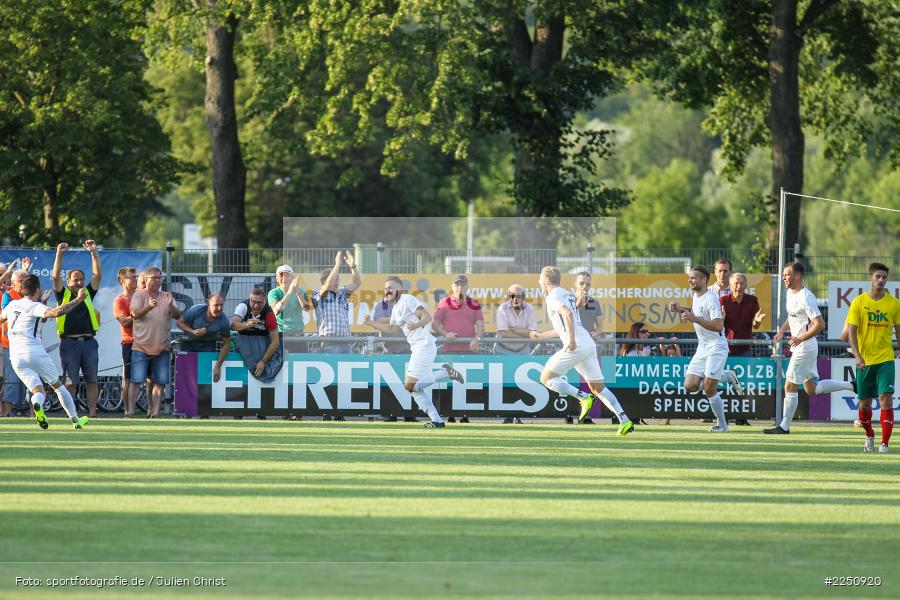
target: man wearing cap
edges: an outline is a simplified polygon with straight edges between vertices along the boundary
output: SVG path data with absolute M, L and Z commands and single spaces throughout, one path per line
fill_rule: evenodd
M 438 335 L 446 338 L 441 348 L 442 353 L 470 354 L 478 352 L 480 339 L 483 335 L 484 329 L 484 319 L 480 304 L 474 299 L 467 295 L 469 282 L 466 275 L 458 275 L 453 280 L 451 287 L 451 294 L 440 301 L 433 314 L 433 328 Z M 474 338 L 469 342 L 459 343 L 452 343 L 456 337 Z
M 335 265 L 329 270 L 324 270 L 321 275 L 321 287 L 313 292 L 312 298 L 318 329 L 319 336 L 342 337 L 351 337 L 349 322 L 349 296 L 363 283 L 352 252 L 337 252 L 335 257 Z M 330 353 L 346 354 L 351 352 L 351 344 L 347 342 L 325 342 L 323 346 L 323 352 Z M 352 277 L 350 285 L 340 286 L 340 272 L 342 261 L 346 263 L 350 270 Z
M 284 334 L 295 335 L 301 335 L 304 330 L 303 312 L 311 308 L 306 291 L 300 284 L 300 278 L 295 276 L 291 265 L 283 264 L 276 269 L 276 280 L 278 286 L 268 292 L 267 299 L 270 306 L 275 315 L 279 334 L 283 341 Z
M 500 305 L 497 310 L 496 325 L 497 338 L 529 338 L 531 331 L 537 330 L 537 317 L 534 307 L 524 300 L 524 289 L 521 285 L 513 284 L 508 289 L 508 300 Z M 494 353 L 500 355 L 530 355 L 531 346 L 526 343 L 497 342 L 494 346 Z

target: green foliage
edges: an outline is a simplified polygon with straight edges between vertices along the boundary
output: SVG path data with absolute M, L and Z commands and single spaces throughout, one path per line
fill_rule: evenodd
M 145 3 L 140 1 L 87 0 L 71 4 L 45 0 L 8 0 L 0 4 L 0 21 L 4 24 L 0 42 L 0 235 L 31 244 L 51 244 L 63 237 L 71 241 L 92 237 L 110 244 L 131 239 L 143 226 L 146 216 L 161 209 L 156 198 L 164 194 L 176 180 L 181 166 L 170 154 L 169 143 L 152 114 L 157 105 L 155 90 L 141 77 L 146 63 L 137 39 L 143 27 Z

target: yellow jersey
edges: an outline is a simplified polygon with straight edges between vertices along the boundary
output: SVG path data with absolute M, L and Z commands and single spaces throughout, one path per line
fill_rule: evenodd
M 867 293 L 863 293 L 852 301 L 847 318 L 847 322 L 858 327 L 857 336 L 860 353 L 866 365 L 878 364 L 894 360 L 894 353 L 892 345 L 892 336 L 895 325 L 900 325 L 900 301 L 890 294 L 886 292 L 880 300 L 876 301 Z

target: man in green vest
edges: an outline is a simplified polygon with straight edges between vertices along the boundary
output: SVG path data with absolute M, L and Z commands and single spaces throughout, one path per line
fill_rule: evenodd
M 94 240 L 86 240 L 83 245 L 84 249 L 91 253 L 92 261 L 92 275 L 89 284 L 85 287 L 85 273 L 79 269 L 69 269 L 64 285 L 62 274 L 62 256 L 69 248 L 67 243 L 58 244 L 52 272 L 52 280 L 58 306 L 77 296 L 80 289 L 85 289 L 84 301 L 68 314 L 57 319 L 57 329 L 60 339 L 60 357 L 65 381 L 70 394 L 75 397 L 80 374 L 84 378 L 90 418 L 95 417 L 98 395 L 97 379 L 99 359 L 98 345 L 95 336 L 99 328 L 98 314 L 92 302 L 100 287 L 102 274 L 97 245 Z

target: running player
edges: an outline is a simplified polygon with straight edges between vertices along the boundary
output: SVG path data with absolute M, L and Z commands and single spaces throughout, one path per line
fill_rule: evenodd
M 464 382 L 462 375 L 448 364 L 443 364 L 441 369 L 432 372 L 432 366 L 437 354 L 435 339 L 431 332 L 431 315 L 424 304 L 410 294 L 403 294 L 403 283 L 397 276 L 390 276 L 385 283 L 385 299 L 395 301 L 389 323 L 380 323 L 372 319 L 370 315 L 365 315 L 364 322 L 370 326 L 384 333 L 396 334 L 400 329 L 406 337 L 411 350 L 405 376 L 405 386 L 420 409 L 428 415 L 430 421 L 425 424 L 425 428 L 444 428 L 445 424 L 439 412 L 425 391 L 438 380 L 448 378 L 460 383 Z
M 688 279 L 689 285 L 694 293 L 692 307 L 684 307 L 675 302 L 670 303 L 669 308 L 672 312 L 680 313 L 682 321 L 692 322 L 698 339 L 698 347 L 686 370 L 684 386 L 687 392 L 694 393 L 702 387 L 708 399 L 710 407 L 717 419 L 717 424 L 707 431 L 715 433 L 723 433 L 729 430 L 724 409 L 724 402 L 717 390 L 718 382 L 724 379 L 734 386 L 739 394 L 744 393 L 733 371 L 725 370 L 725 364 L 729 354 L 727 341 L 724 331 L 724 320 L 718 294 L 707 287 L 710 274 L 706 266 L 698 265 L 691 268 Z
M 804 268 L 800 263 L 792 262 L 784 267 L 782 277 L 783 284 L 787 290 L 786 301 L 787 318 L 774 337 L 776 343 L 780 341 L 789 328 L 791 332 L 791 338 L 788 342 L 791 348 L 791 358 L 785 376 L 783 419 L 775 427 L 763 430 L 767 434 L 789 434 L 793 418 L 799 403 L 799 385 L 810 395 L 835 392 L 840 390 L 853 391 L 853 383 L 836 380 L 818 380 L 817 362 L 818 356 L 818 346 L 816 337 L 825 327 L 824 320 L 818 308 L 815 296 L 803 283 Z
M 856 359 L 857 373 L 856 379 L 859 401 L 858 418 L 866 432 L 865 452 L 874 452 L 874 431 L 872 427 L 872 398 L 877 395 L 880 403 L 882 442 L 879 449 L 879 453 L 887 453 L 893 426 L 893 398 L 895 378 L 894 354 L 892 340 L 892 327 L 900 341 L 900 302 L 884 290 L 889 271 L 888 267 L 880 263 L 872 263 L 868 270 L 871 287 L 869 292 L 860 294 L 851 304 L 847 319 L 851 351 Z
M 544 294 L 548 315 L 554 329 L 543 332 L 531 331 L 531 339 L 547 339 L 559 337 L 564 346 L 549 358 L 541 375 L 541 384 L 562 396 L 571 396 L 579 400 L 580 406 L 579 422 L 583 422 L 593 405 L 595 397 L 600 399 L 620 421 L 618 435 L 626 435 L 634 430 L 634 426 L 612 391 L 605 387 L 604 380 L 597 354 L 595 341 L 581 323 L 574 295 L 560 286 L 562 273 L 557 267 L 547 266 L 542 269 L 539 280 L 539 284 Z M 566 380 L 565 375 L 573 368 L 582 376 L 592 391 L 593 395 L 581 391 Z
M 76 429 L 81 429 L 89 421 L 87 416 L 79 418 L 72 397 L 63 384 L 56 367 L 48 355 L 41 341 L 40 333 L 41 319 L 55 318 L 68 313 L 84 300 L 85 294 L 83 289 L 79 290 L 77 296 L 70 301 L 54 308 L 50 308 L 38 301 L 41 296 L 41 286 L 37 276 L 29 275 L 22 284 L 22 298 L 9 303 L 2 311 L 2 320 L 9 323 L 8 330 L 12 366 L 16 374 L 32 393 L 31 401 L 38 424 L 43 429 L 48 429 L 48 422 L 42 407 L 45 398 L 42 380 L 50 384 L 59 398 L 64 409 L 73 422 Z

